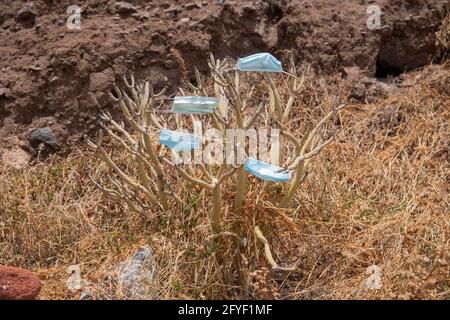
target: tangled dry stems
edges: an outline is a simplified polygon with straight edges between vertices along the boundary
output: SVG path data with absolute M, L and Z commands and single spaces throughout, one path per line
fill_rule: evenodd
M 243 251 L 246 240 L 250 236 L 247 232 L 248 226 L 237 218 L 225 232 L 223 222 L 227 212 L 224 207 L 227 199 L 222 198 L 225 183 L 230 194 L 234 193 L 233 210 L 238 216 L 243 210 L 244 200 L 252 195 L 248 193 L 248 175 L 242 164 L 230 165 L 225 158 L 193 165 L 193 160 L 188 164 L 176 164 L 167 158 L 168 150 L 158 142 L 158 131 L 164 128 L 192 128 L 199 122 L 205 131 L 214 128 L 225 137 L 228 129 L 250 130 L 254 125 L 279 128 L 284 141 L 281 150 L 270 150 L 271 154 L 276 154 L 287 169 L 293 170 L 293 176 L 280 200 L 273 201 L 275 212 L 280 208 L 287 208 L 301 185 L 307 177 L 311 163 L 334 139 L 334 134 L 327 138 L 323 138 L 328 124 L 345 105 L 338 106 L 339 96 L 333 98 L 328 109 L 317 123 L 308 123 L 309 130 L 302 133 L 287 124 L 308 75 L 307 70 L 298 78 L 294 56 L 290 54 L 289 77 L 276 81 L 270 74 L 264 73 L 265 84 L 256 86 L 257 75 L 249 75 L 250 82 L 238 71 L 230 72 L 230 63 L 226 60 L 217 60 L 212 55 L 209 62 L 211 76 L 205 80 L 196 69 L 196 85 L 187 83 L 192 91 L 189 95 L 211 96 L 212 91 L 220 102 L 217 111 L 199 119 L 196 115 L 183 116 L 175 115 L 160 116 L 161 107 L 164 103 L 165 89 L 156 94 L 148 82 L 137 83 L 132 75 L 130 80 L 124 77 L 125 88 L 121 89 L 115 84 L 115 93 L 110 93 L 111 99 L 118 104 L 126 123 L 117 122 L 107 111 L 101 117 L 101 125 L 108 135 L 135 165 L 120 166 L 103 146 L 103 130 L 96 143 L 89 141 L 89 145 L 112 170 L 107 176 L 110 186 L 94 180 L 99 189 L 115 201 L 144 216 L 179 214 L 187 203 L 175 187 L 174 180 L 182 181 L 189 187 L 195 186 L 206 191 L 202 196 L 210 199 L 212 203 L 208 219 L 211 225 L 212 237 L 219 266 L 228 258 L 223 252 L 233 252 L 226 241 L 222 241 L 222 237 L 234 236 L 235 251 Z M 254 233 L 264 246 L 265 255 L 275 270 L 292 270 L 280 266 L 274 261 L 269 244 L 259 227 L 254 227 Z M 234 283 L 233 274 L 241 269 L 241 258 L 246 254 L 240 253 L 230 267 L 222 270 L 224 279 Z M 262 186 L 260 194 L 271 203 L 273 183 L 265 182 Z M 246 274 L 240 272 L 239 278 L 245 291 Z M 235 148 L 245 148 L 245 139 L 237 142 Z M 220 149 L 225 150 L 228 142 L 223 141 Z M 171 168 L 172 174 L 172 181 L 167 178 Z M 328 107 L 324 100 L 320 108 Z M 185 91 L 181 88 L 179 95 L 185 95 Z M 259 149 L 259 158 L 265 156 Z M 287 147 L 289 142 L 293 148 Z

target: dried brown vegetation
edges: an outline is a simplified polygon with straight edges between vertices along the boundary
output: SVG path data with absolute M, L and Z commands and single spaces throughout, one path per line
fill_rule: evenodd
M 45 284 L 40 298 L 79 298 L 65 288 L 67 266 L 80 264 L 83 278 L 91 283 L 95 298 L 121 298 L 121 294 L 109 277 L 113 276 L 115 264 L 123 260 L 140 245 L 147 244 L 154 249 L 157 260 L 157 284 L 148 296 L 155 298 L 209 298 L 346 299 L 378 299 L 401 298 L 450 299 L 449 266 L 449 201 L 450 81 L 448 64 L 438 67 L 431 67 L 409 75 L 401 91 L 373 104 L 350 104 L 333 124 L 341 129 L 335 143 L 326 148 L 312 165 L 308 177 L 292 201 L 293 209 L 280 209 L 257 197 L 261 188 L 259 180 L 250 178 L 248 197 L 238 218 L 232 208 L 225 208 L 224 225 L 232 225 L 236 219 L 244 220 L 248 235 L 247 244 L 240 258 L 218 265 L 213 242 L 203 240 L 211 234 L 208 216 L 210 205 L 208 198 L 199 196 L 203 192 L 178 181 L 175 185 L 187 205 L 181 212 L 173 212 L 168 216 L 158 214 L 140 215 L 103 197 L 88 178 L 89 173 L 97 180 L 110 170 L 88 150 L 75 153 L 66 159 L 52 158 L 27 170 L 0 169 L 0 264 L 12 264 L 30 268 L 39 273 Z M 309 79 L 299 103 L 294 105 L 290 125 L 304 133 L 307 123 L 315 123 L 323 117 L 322 103 L 327 91 L 314 79 Z M 264 249 L 254 235 L 254 226 L 259 226 L 270 244 L 274 260 L 282 267 L 292 267 L 290 271 L 272 270 L 263 253 Z M 374 265 L 381 268 L 381 289 L 367 289 L 368 268 Z M 111 147 L 115 160 L 126 168 L 130 160 L 116 147 Z M 222 272 L 224 268 L 238 270 L 234 278 L 223 281 Z M 223 186 L 223 199 L 232 199 L 234 195 Z M 238 276 L 247 280 L 244 287 L 236 285 Z M 237 269 L 232 264 L 238 260 L 242 265 Z M 227 252 L 228 256 L 236 258 L 236 252 Z M 272 221 L 270 226 L 263 221 Z

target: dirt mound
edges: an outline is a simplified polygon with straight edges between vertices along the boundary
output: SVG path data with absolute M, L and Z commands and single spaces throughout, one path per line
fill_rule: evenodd
M 168 83 L 174 90 L 184 76 L 189 76 L 193 66 L 206 70 L 206 59 L 210 52 L 219 57 L 235 57 L 267 50 L 284 60 L 287 50 L 294 50 L 298 61 L 311 63 L 319 74 L 329 74 L 337 71 L 345 75 L 348 68 L 369 77 L 396 74 L 419 67 L 429 62 L 435 53 L 435 33 L 439 27 L 447 0 L 391 0 L 377 1 L 382 13 L 381 28 L 374 30 L 368 28 L 367 21 L 371 14 L 366 11 L 373 1 L 357 0 L 346 1 L 322 0 L 309 1 L 291 0 L 240 1 L 205 1 L 195 0 L 182 2 L 155 0 L 150 2 L 139 0 L 126 2 L 99 0 L 85 1 L 81 9 L 81 30 L 71 30 L 66 27 L 67 8 L 74 3 L 67 0 L 61 1 L 45 0 L 32 2 L 5 0 L 0 4 L 0 126 L 0 151 L 19 145 L 31 150 L 28 141 L 30 130 L 42 127 L 50 127 L 59 142 L 65 145 L 78 142 L 87 132 L 96 128 L 96 120 L 99 109 L 110 106 L 105 93 L 120 76 L 128 71 L 134 71 L 138 78 L 148 78 L 158 89 Z

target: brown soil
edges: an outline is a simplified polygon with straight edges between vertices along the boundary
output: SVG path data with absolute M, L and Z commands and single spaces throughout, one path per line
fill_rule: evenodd
M 65 24 L 67 7 L 73 3 L 67 0 L 56 1 L 48 0 L 34 1 L 30 10 L 19 15 L 26 2 L 19 0 L 3 0 L 0 7 L 0 153 L 9 152 L 18 146 L 31 151 L 27 138 L 30 130 L 41 127 L 51 127 L 60 145 L 67 146 L 81 141 L 86 134 L 95 129 L 98 110 L 110 107 L 106 93 L 120 76 L 131 71 L 140 79 L 149 78 L 156 88 L 169 84 L 173 91 L 185 76 L 189 77 L 194 66 L 205 71 L 207 57 L 211 52 L 218 57 L 237 57 L 261 51 L 269 51 L 283 60 L 288 50 L 295 50 L 297 61 L 311 63 L 318 74 L 364 75 L 369 77 L 394 75 L 425 65 L 431 61 L 436 51 L 434 34 L 440 26 L 447 0 L 388 0 L 376 1 L 383 13 L 382 28 L 378 30 L 368 30 L 366 23 L 369 14 L 365 11 L 374 1 L 358 0 L 337 1 L 333 0 L 300 1 L 294 0 L 237 1 L 226 0 L 221 4 L 217 0 L 168 1 L 156 0 L 152 1 L 134 0 L 118 8 L 118 1 L 94 0 L 84 1 L 80 30 L 69 30 Z

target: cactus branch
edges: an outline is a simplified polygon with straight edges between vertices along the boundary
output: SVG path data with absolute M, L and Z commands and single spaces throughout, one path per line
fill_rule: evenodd
M 179 172 L 181 176 L 189 182 L 190 182 L 208 190 L 213 190 L 215 186 L 192 176 L 185 170 L 179 166 L 174 164 L 174 163 L 167 159 L 163 157 L 162 159 L 165 163 L 174 168 Z
M 280 267 L 275 261 L 272 254 L 268 240 L 265 238 L 260 229 L 257 225 L 256 227 L 255 225 L 254 230 L 256 236 L 264 246 L 264 250 L 265 256 L 271 266 L 273 270 L 280 271 L 291 271 L 295 270 L 295 267 Z

